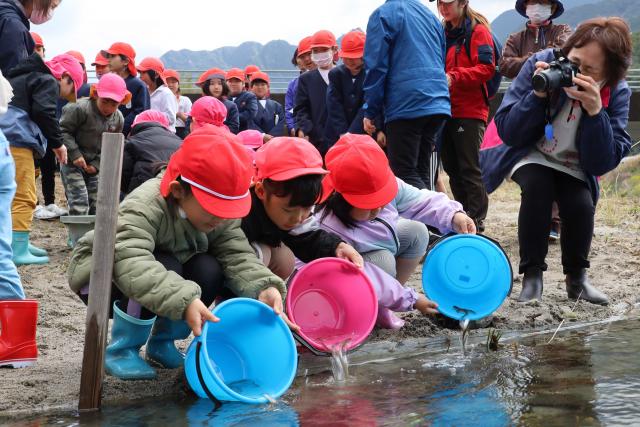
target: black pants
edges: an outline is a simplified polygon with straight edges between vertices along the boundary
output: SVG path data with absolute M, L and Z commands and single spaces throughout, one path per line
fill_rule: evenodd
M 388 144 L 387 151 L 390 165 L 395 175 L 407 183 L 421 189 L 433 189 L 435 185 L 435 180 L 431 178 L 436 174 L 431 169 L 431 157 L 437 139 L 440 135 L 446 121 L 446 115 L 434 115 L 405 120 L 397 120 L 387 123 L 386 127 Z
M 201 289 L 201 299 L 206 306 L 210 305 L 218 295 L 227 295 L 230 293 L 224 289 L 224 278 L 222 268 L 216 259 L 211 255 L 204 253 L 195 255 L 184 264 L 182 264 L 171 254 L 163 252 L 155 252 L 154 255 L 157 261 L 161 263 L 167 270 L 173 271 L 185 279 L 193 281 L 199 285 Z M 120 301 L 119 306 L 123 311 L 127 311 L 129 304 L 129 298 L 122 293 L 118 287 L 114 283 L 112 287 L 109 318 L 112 318 L 112 307 L 114 301 Z M 157 315 L 143 306 L 140 312 L 140 318 L 145 319 L 150 319 Z M 88 294 L 82 294 L 82 290 L 79 296 L 85 304 L 88 304 Z
M 520 250 L 520 274 L 531 268 L 545 271 L 547 267 L 545 260 L 548 250 L 548 238 L 551 221 L 552 202 L 557 201 L 561 220 L 561 240 L 562 262 L 564 274 L 574 274 L 590 265 L 588 260 L 594 227 L 595 206 L 589 189 L 586 183 L 565 173 L 537 164 L 529 164 L 518 168 L 511 178 L 521 187 L 521 203 L 518 222 L 518 235 Z
M 47 148 L 45 156 L 40 160 L 39 165 L 41 173 L 42 187 L 42 191 L 44 199 L 44 205 L 55 204 L 55 182 L 56 160 L 55 155 L 51 149 Z
M 466 212 L 475 222 L 479 232 L 484 230 L 483 224 L 488 212 L 488 196 L 482 180 L 479 162 L 479 149 L 483 138 L 486 125 L 483 121 L 474 119 L 450 119 L 444 128 L 441 155 L 443 167 L 450 179 L 450 185 L 454 198 L 463 205 Z

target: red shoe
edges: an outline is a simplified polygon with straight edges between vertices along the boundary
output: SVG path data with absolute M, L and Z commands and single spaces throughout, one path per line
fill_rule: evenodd
M 36 330 L 38 310 L 38 302 L 35 300 L 0 300 L 0 367 L 7 367 L 20 368 L 32 366 L 37 359 Z

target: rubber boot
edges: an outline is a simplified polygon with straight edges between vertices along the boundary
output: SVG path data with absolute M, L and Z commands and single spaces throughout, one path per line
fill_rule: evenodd
M 186 339 L 190 335 L 191 329 L 184 320 L 175 321 L 162 317 L 158 317 L 152 330 L 146 349 L 147 360 L 152 361 L 167 369 L 176 369 L 184 364 L 185 355 L 176 348 L 174 341 Z
M 541 301 L 543 290 L 543 273 L 541 269 L 535 268 L 525 271 L 522 283 L 522 290 L 517 300 L 517 301 L 522 303 L 534 300 Z
M 608 305 L 609 303 L 608 296 L 590 284 L 586 273 L 586 269 L 582 269 L 576 274 L 567 274 L 565 280 L 568 297 L 573 300 L 580 299 L 594 304 L 603 305 Z
M 152 379 L 156 377 L 156 371 L 143 360 L 139 354 L 140 348 L 146 343 L 156 317 L 148 320 L 138 319 L 127 314 L 118 307 L 118 300 L 113 305 L 113 323 L 111 333 L 111 341 L 106 349 L 105 360 L 105 369 L 107 373 L 118 378 L 125 380 Z
M 44 257 L 48 256 L 48 254 L 46 250 L 35 246 L 30 243 L 28 245 L 28 251 L 33 255 L 39 257 Z
M 34 300 L 2 300 L 0 303 L 0 367 L 5 367 L 20 368 L 32 366 L 37 359 L 36 330 L 38 310 L 38 302 Z
M 29 231 L 13 231 L 12 243 L 11 243 L 13 254 L 13 261 L 16 266 L 35 264 L 45 264 L 49 263 L 49 258 L 46 256 L 34 256 L 29 250 Z
M 377 315 L 376 326 L 386 329 L 397 330 L 401 329 L 404 325 L 405 321 L 396 316 L 393 311 L 387 308 L 379 306 Z

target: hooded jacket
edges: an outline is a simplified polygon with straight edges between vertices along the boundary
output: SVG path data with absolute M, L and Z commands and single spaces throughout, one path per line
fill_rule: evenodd
M 30 28 L 30 24 L 28 19 L 19 5 L 17 0 L 0 0 L 0 68 L 4 76 L 7 76 L 10 70 L 34 52 L 35 44 L 29 32 Z

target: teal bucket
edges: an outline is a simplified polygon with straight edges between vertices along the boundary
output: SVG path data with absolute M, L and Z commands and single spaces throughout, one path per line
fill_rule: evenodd
M 297 368 L 297 352 L 292 334 L 285 322 L 275 314 L 272 308 L 256 300 L 244 298 L 235 298 L 216 306 L 213 312 L 221 320 L 216 323 L 208 322 L 203 326 L 202 334 L 193 341 L 188 349 L 185 361 L 185 371 L 188 383 L 194 392 L 201 398 L 209 398 L 217 403 L 221 401 L 237 401 L 247 403 L 262 404 L 278 398 L 286 392 L 294 380 Z

